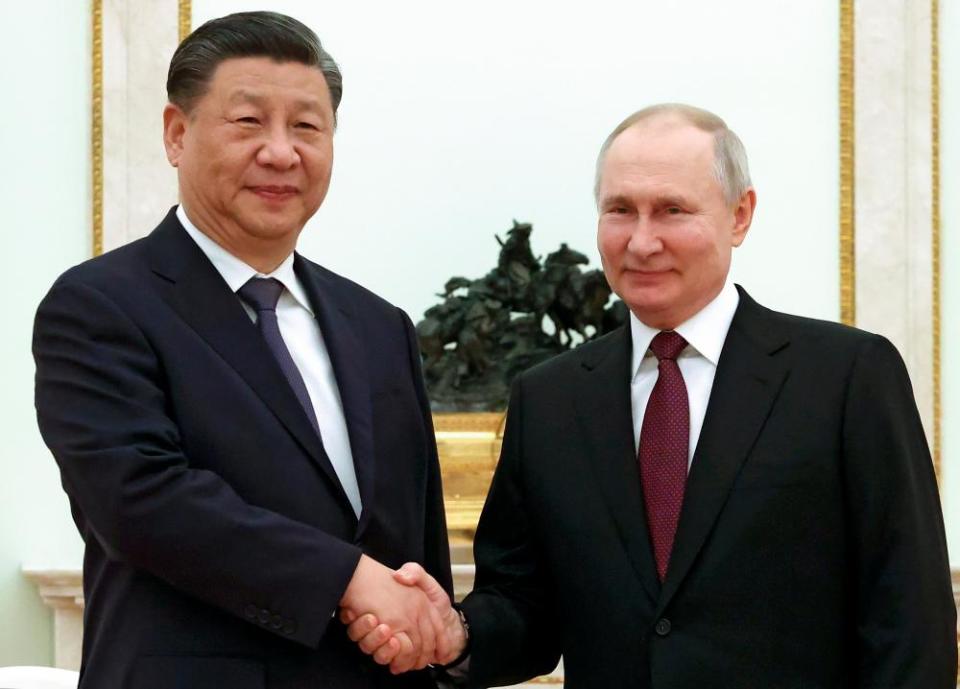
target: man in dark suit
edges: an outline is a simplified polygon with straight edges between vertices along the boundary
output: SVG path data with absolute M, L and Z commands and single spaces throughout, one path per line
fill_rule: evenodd
M 405 632 L 391 642 L 401 669 L 421 668 L 444 643 L 439 615 L 421 591 L 394 582 L 391 569 L 411 559 L 423 565 L 447 592 L 452 589 L 437 455 L 414 332 L 407 315 L 365 289 L 294 253 L 297 236 L 325 197 L 330 178 L 335 115 L 341 94 L 340 72 L 311 30 L 289 17 L 258 11 L 207 22 L 182 43 L 171 61 L 163 137 L 170 163 L 178 169 L 181 202 L 148 237 L 78 266 L 61 275 L 39 308 L 35 325 L 36 403 L 42 435 L 55 456 L 86 548 L 84 561 L 85 629 L 80 687 L 93 689 L 433 687 L 427 671 L 395 677 L 351 645 L 335 613 L 342 608 L 370 611 Z
M 514 384 L 501 458 L 476 534 L 476 588 L 461 604 L 467 627 L 446 610 L 442 590 L 416 565 L 405 566 L 398 578 L 422 586 L 445 612 L 455 649 L 470 652 L 458 673 L 471 687 L 510 684 L 552 670 L 562 653 L 567 689 L 625 687 L 664 689 L 945 689 L 956 686 L 956 621 L 936 480 L 906 370 L 895 348 L 885 338 L 839 325 L 782 314 L 764 308 L 728 280 L 731 250 L 742 243 L 751 223 L 756 198 L 741 143 L 718 117 L 690 106 L 660 105 L 633 114 L 612 133 L 601 150 L 597 169 L 598 245 L 607 279 L 632 312 L 630 325 L 522 374 Z M 372 615 L 355 619 L 349 633 L 369 652 L 387 637 Z M 376 659 L 389 662 L 389 648 Z

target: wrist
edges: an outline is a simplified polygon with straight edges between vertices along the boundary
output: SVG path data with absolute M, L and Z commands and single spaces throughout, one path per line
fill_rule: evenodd
M 469 624 L 462 610 L 456 604 L 451 608 L 449 625 L 453 646 L 452 651 L 454 658 L 450 661 L 444 664 L 441 668 L 447 668 L 454 667 L 462 663 L 469 654 L 470 648 L 470 631 Z
M 371 558 L 364 554 L 361 554 L 353 573 L 341 597 L 340 603 L 341 607 L 348 607 L 368 586 L 369 580 L 375 561 Z

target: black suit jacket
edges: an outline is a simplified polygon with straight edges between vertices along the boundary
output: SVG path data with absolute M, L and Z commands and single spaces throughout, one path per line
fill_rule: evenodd
M 333 614 L 362 552 L 394 568 L 409 560 L 421 562 L 449 591 L 451 582 L 438 462 L 413 329 L 407 315 L 359 286 L 297 255 L 294 267 L 311 300 L 331 358 L 343 404 L 364 509 L 358 521 L 313 428 L 263 340 L 239 301 L 171 212 L 150 236 L 73 268 L 60 277 L 39 307 L 35 325 L 36 403 L 41 433 L 57 460 L 77 525 L 84 540 L 85 633 L 80 687 L 95 689 L 412 687 L 435 686 L 425 672 L 395 679 L 356 649 Z
M 630 331 L 625 328 L 533 369 L 517 379 L 510 404 L 503 451 L 475 540 L 477 587 L 462 605 L 472 628 L 471 683 L 477 687 L 512 682 L 551 670 L 563 652 L 567 689 L 626 687 L 665 689 L 953 689 L 956 675 L 956 618 L 936 482 L 907 373 L 894 347 L 881 337 L 838 325 L 780 314 L 761 307 L 741 290 L 740 302 L 723 349 L 691 469 L 669 570 L 661 587 L 649 543 L 630 412 Z

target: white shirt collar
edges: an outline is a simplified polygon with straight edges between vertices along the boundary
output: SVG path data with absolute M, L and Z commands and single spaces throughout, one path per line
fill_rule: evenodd
M 253 277 L 273 278 L 279 281 L 299 304 L 313 315 L 313 311 L 308 298 L 293 269 L 294 257 L 293 252 L 273 271 L 269 274 L 260 273 L 254 268 L 232 254 L 195 226 L 187 216 L 182 205 L 178 205 L 176 216 L 186 231 L 215 267 L 232 291 L 236 292 Z
M 728 278 L 720 292 L 710 303 L 689 319 L 674 329 L 688 342 L 689 347 L 697 352 L 715 366 L 717 365 L 729 328 L 739 303 L 739 294 L 733 284 Z M 633 347 L 632 357 L 631 380 L 636 377 L 644 357 L 650 354 L 649 347 L 652 340 L 660 331 L 645 324 L 630 311 L 631 334 Z

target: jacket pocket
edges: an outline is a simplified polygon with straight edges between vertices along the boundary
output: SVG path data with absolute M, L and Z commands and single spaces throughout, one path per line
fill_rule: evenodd
M 232 689 L 265 689 L 266 685 L 264 664 L 260 661 L 242 658 L 175 656 L 146 656 L 138 658 L 135 664 L 131 689 L 214 689 L 218 687 L 228 687 Z

